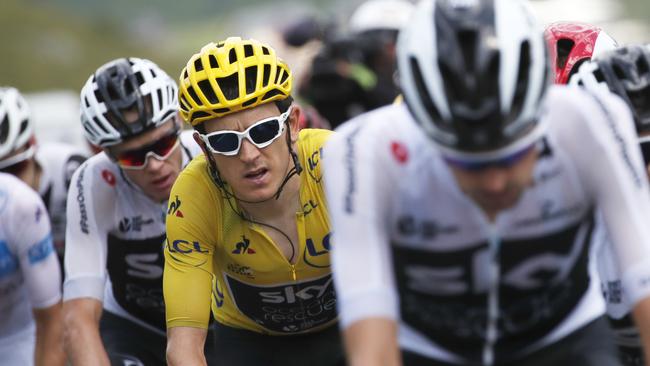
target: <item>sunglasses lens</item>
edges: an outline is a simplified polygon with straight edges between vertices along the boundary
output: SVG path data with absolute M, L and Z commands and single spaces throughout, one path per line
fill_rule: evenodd
M 137 168 L 142 168 L 146 163 L 147 153 L 152 152 L 162 158 L 166 158 L 169 153 L 173 150 L 176 145 L 177 139 L 177 135 L 175 132 L 161 138 L 152 144 L 141 149 L 126 151 L 117 155 L 116 157 L 118 164 L 124 167 Z
M 165 157 L 172 151 L 176 144 L 177 140 L 177 134 L 172 134 L 162 138 L 153 145 L 152 144 L 151 151 L 152 151 L 159 156 Z
M 222 153 L 226 153 L 234 151 L 238 149 L 239 144 L 239 140 L 238 136 L 234 133 L 222 133 L 224 134 L 213 135 L 208 137 L 209 144 L 214 150 Z
M 280 128 L 280 122 L 276 119 L 259 124 L 251 129 L 249 134 L 252 140 L 257 144 L 263 144 L 268 142 L 274 139 L 278 135 Z

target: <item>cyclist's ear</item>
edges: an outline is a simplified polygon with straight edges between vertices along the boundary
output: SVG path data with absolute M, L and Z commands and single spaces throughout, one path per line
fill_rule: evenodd
M 291 142 L 293 144 L 297 142 L 300 128 L 299 122 L 303 112 L 300 106 L 294 103 L 292 109 L 292 110 L 287 122 L 290 128 Z

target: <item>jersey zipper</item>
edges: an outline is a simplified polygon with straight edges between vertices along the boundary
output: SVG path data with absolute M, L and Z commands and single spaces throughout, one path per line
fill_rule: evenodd
M 494 225 L 489 225 L 489 232 L 488 245 L 489 255 L 488 288 L 486 331 L 485 341 L 483 351 L 483 365 L 490 366 L 494 364 L 495 353 L 494 349 L 498 338 L 499 302 L 500 266 L 500 251 L 501 241 Z

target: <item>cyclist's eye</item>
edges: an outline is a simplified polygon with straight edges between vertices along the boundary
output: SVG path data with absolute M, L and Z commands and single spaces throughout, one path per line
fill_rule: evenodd
M 251 138 L 254 142 L 259 144 L 267 142 L 272 139 L 277 135 L 279 131 L 280 125 L 278 120 L 272 120 L 260 124 L 254 127 L 250 130 L 249 134 Z

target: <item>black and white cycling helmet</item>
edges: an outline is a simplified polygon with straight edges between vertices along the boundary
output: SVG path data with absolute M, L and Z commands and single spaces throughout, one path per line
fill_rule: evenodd
M 543 34 L 526 2 L 519 0 L 423 0 L 418 5 L 413 16 L 400 33 L 398 44 L 398 63 L 400 82 L 405 100 L 416 121 L 444 152 L 468 159 L 485 160 L 496 159 L 529 145 L 541 137 L 544 127 L 539 122 L 540 106 L 550 80 L 550 68 Z
M 579 85 L 590 91 L 610 91 L 621 97 L 629 106 L 633 115 L 637 132 L 650 132 L 650 45 L 642 45 L 636 44 L 627 46 L 598 55 L 591 62 L 583 64 L 577 73 L 570 80 L 570 85 Z
M 27 144 L 33 135 L 33 125 L 30 118 L 30 112 L 27 104 L 23 97 L 18 90 L 12 87 L 4 87 L 0 89 L 0 160 L 13 152 Z
M 109 62 L 97 69 L 95 73 L 91 75 L 81 90 L 81 119 L 86 137 L 92 144 L 104 147 L 112 146 L 161 125 L 178 112 L 177 86 L 174 80 L 154 63 L 146 59 L 132 58 L 121 58 Z M 137 111 L 137 119 L 130 121 L 126 117 L 125 112 L 132 113 Z

